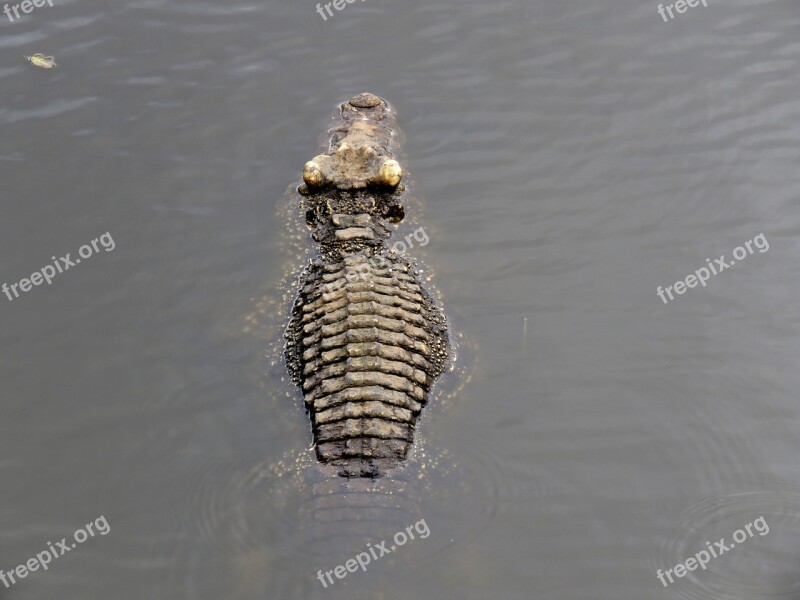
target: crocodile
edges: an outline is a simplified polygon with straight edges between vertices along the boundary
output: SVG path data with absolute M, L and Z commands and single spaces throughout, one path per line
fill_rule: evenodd
M 384 99 L 370 93 L 361 93 L 340 105 L 329 132 L 328 150 L 305 163 L 298 191 L 304 217 L 319 251 L 302 271 L 285 336 L 285 361 L 293 382 L 301 388 L 311 423 L 317 461 L 334 468 L 337 476 L 379 478 L 403 464 L 412 446 L 417 420 L 427 402 L 432 385 L 447 366 L 452 354 L 446 317 L 431 293 L 425 288 L 415 263 L 392 249 L 388 244 L 395 226 L 405 218 L 406 174 L 396 158 L 400 135 L 392 106 Z

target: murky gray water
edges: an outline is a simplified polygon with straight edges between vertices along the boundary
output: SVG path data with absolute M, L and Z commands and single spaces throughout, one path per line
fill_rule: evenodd
M 0 566 L 6 573 L 102 515 L 111 527 L 0 592 L 2 600 L 236 598 L 528 599 L 797 598 L 800 594 L 800 476 L 797 389 L 800 217 L 798 211 L 800 8 L 794 0 L 709 0 L 664 23 L 654 1 L 354 2 L 324 21 L 311 2 L 53 1 L 12 22 L 0 13 L 0 179 L 5 212 L 0 227 L 0 280 L 10 285 L 108 232 L 115 243 L 12 301 L 1 295 Z M 407 482 L 384 482 L 384 502 L 360 510 L 354 489 L 334 511 L 322 504 L 340 492 L 291 464 L 308 453 L 311 437 L 299 394 L 284 375 L 278 348 L 293 276 L 308 257 L 286 219 L 284 192 L 312 156 L 336 103 L 369 89 L 394 103 L 407 140 L 404 157 L 420 201 L 408 210 L 431 242 L 411 252 L 429 266 L 454 328 L 463 334 L 459 374 L 451 374 L 419 425 L 420 463 L 410 466 Z M 315 572 L 334 569 L 366 548 L 347 535 L 365 524 L 374 541 L 423 519 L 431 532 L 324 589 Z M 763 233 L 770 249 L 753 253 L 664 304 L 655 291 L 683 279 Z M 762 517 L 769 527 L 664 587 L 656 576 Z M 21 57 L 39 52 L 56 56 L 57 69 L 39 71 Z

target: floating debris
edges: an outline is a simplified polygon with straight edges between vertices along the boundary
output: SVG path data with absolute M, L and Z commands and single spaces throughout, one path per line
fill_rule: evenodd
M 52 56 L 46 56 L 40 53 L 38 53 L 31 56 L 25 56 L 25 58 L 37 67 L 45 69 L 51 69 L 57 66 L 56 62 Z

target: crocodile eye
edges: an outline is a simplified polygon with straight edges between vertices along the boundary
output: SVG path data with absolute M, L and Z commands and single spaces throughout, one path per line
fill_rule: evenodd
M 377 184 L 392 187 L 397 187 L 403 175 L 402 169 L 397 161 L 392 159 L 384 161 L 379 169 L 375 181 Z
M 303 178 L 306 184 L 310 187 L 320 187 L 324 182 L 325 178 L 319 165 L 316 161 L 312 160 L 305 164 L 303 172 Z

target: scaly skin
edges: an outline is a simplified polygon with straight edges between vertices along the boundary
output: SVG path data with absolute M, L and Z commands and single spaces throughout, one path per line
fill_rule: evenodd
M 319 245 L 319 256 L 305 268 L 287 332 L 286 360 L 293 379 L 302 388 L 311 418 L 317 457 L 323 463 L 336 467 L 339 475 L 349 477 L 379 477 L 403 462 L 413 442 L 416 420 L 427 400 L 431 386 L 444 368 L 450 353 L 445 317 L 419 282 L 419 276 L 410 262 L 387 249 L 392 230 L 387 224 L 402 221 L 403 171 L 394 157 L 396 129 L 392 108 L 379 97 L 364 92 L 341 105 L 327 154 L 320 155 L 305 164 L 300 191 L 308 225 Z

